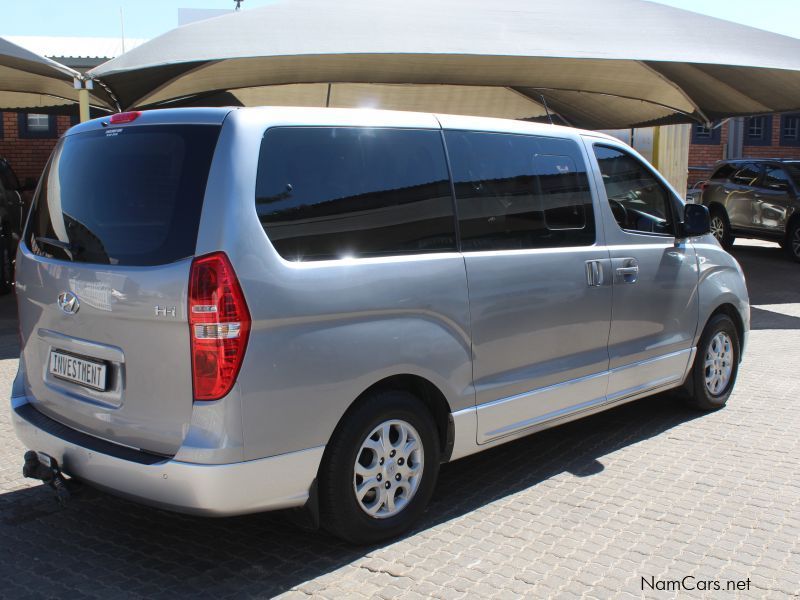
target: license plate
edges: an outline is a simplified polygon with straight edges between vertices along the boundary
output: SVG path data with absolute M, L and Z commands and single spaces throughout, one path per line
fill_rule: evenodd
M 100 391 L 106 391 L 106 365 L 100 362 L 93 361 L 56 351 L 50 353 L 49 372 L 56 377 L 76 383 Z

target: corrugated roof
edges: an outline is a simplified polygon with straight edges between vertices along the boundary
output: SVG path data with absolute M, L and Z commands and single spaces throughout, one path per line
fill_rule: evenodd
M 3 36 L 9 41 L 40 55 L 55 58 L 84 58 L 107 59 L 115 58 L 123 53 L 123 41 L 117 37 L 82 37 L 60 36 Z M 149 40 L 138 38 L 125 38 L 124 43 L 125 52 L 144 43 Z

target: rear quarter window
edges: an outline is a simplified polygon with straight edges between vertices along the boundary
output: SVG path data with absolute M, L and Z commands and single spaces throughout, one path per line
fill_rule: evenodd
M 26 239 L 31 251 L 39 255 L 76 262 L 137 266 L 167 264 L 193 255 L 209 170 L 220 129 L 217 125 L 150 125 L 103 129 L 67 136 L 59 142 L 43 175 L 41 189 L 34 201 Z
M 260 151 L 255 201 L 258 217 L 271 242 L 282 257 L 292 261 L 307 261 L 455 251 L 456 247 L 452 199 L 441 133 L 433 130 L 345 127 L 274 127 L 265 132 Z

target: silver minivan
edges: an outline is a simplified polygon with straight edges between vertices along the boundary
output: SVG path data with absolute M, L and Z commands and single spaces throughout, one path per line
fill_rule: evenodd
M 15 430 L 28 449 L 27 473 L 67 475 L 121 496 L 176 511 L 219 516 L 304 506 L 330 531 L 357 544 L 398 536 L 421 516 L 433 492 L 440 464 L 621 404 L 674 388 L 699 410 L 719 409 L 732 393 L 749 326 L 749 302 L 742 270 L 710 235 L 707 208 L 689 205 L 631 148 L 606 135 L 536 123 L 404 112 L 300 108 L 178 109 L 123 113 L 74 127 L 59 142 L 42 177 L 18 252 L 16 286 L 23 348 L 11 400 Z

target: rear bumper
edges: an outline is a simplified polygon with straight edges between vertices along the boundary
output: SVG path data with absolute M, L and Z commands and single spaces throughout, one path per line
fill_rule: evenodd
M 113 455 L 107 450 L 114 445 L 68 429 L 38 413 L 23 395 L 12 397 L 12 422 L 18 437 L 29 449 L 43 452 L 57 459 L 66 474 L 111 493 L 143 503 L 179 512 L 212 516 L 228 516 L 301 506 L 307 501 L 310 487 L 317 474 L 324 446 L 262 459 L 228 464 L 196 464 L 160 458 L 122 447 Z

